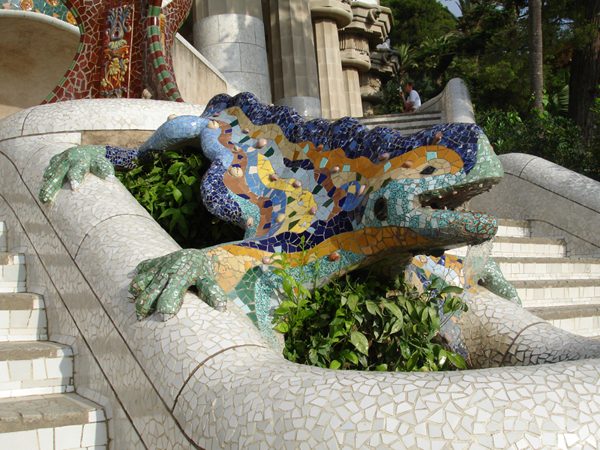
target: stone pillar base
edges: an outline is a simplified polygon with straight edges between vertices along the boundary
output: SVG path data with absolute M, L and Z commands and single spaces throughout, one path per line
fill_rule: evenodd
M 350 67 L 344 67 L 343 72 L 344 88 L 345 90 L 348 108 L 348 114 L 353 117 L 362 117 L 363 115 L 362 101 L 361 97 L 359 77 L 358 71 L 354 68 Z
M 295 97 L 282 98 L 276 101 L 275 104 L 288 106 L 295 109 L 306 119 L 321 118 L 321 104 L 320 99 L 312 97 L 301 97 L 297 96 Z
M 271 92 L 263 21 L 253 16 L 241 14 L 220 14 L 201 19 L 194 24 L 194 38 L 195 46 L 226 78 L 229 86 L 228 93 L 232 95 L 246 91 L 253 93 L 263 102 L 271 103 Z

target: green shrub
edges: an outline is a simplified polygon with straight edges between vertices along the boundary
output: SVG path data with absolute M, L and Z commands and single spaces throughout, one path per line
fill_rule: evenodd
M 492 109 L 478 116 L 478 122 L 488 136 L 497 154 L 516 153 L 523 153 L 535 155 L 582 174 L 596 180 L 600 180 L 600 175 L 597 162 L 593 154 L 583 141 L 581 131 L 570 119 L 560 116 L 554 116 L 548 113 L 535 113 L 523 120 L 515 110 L 500 111 Z
M 196 150 L 195 154 L 191 151 L 157 153 L 154 158 L 135 169 L 125 172 L 117 172 L 117 177 L 132 194 L 149 212 L 156 221 L 184 248 L 203 248 L 222 243 L 242 239 L 244 231 L 211 215 L 202 204 L 200 189 L 202 177 L 210 165 L 210 161 Z
M 452 286 L 443 287 L 442 279 L 436 279 L 424 293 L 420 294 L 398 280 L 392 290 L 369 274 L 349 275 L 336 279 L 311 293 L 289 274 L 290 262 L 287 255 L 282 255 L 281 259 L 275 261 L 284 267 L 273 271 L 283 278 L 283 289 L 289 299 L 283 302 L 275 312 L 274 329 L 285 334 L 284 355 L 289 361 L 326 368 L 341 369 L 391 371 L 433 371 L 466 368 L 465 360 L 458 354 L 447 350 L 444 346 L 439 334 L 440 324 L 438 305 L 443 305 L 445 314 L 465 307 L 460 299 L 448 295 L 463 290 Z

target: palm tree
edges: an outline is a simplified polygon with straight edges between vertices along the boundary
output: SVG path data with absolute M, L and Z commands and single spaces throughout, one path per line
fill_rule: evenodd
M 544 86 L 543 73 L 543 52 L 542 27 L 541 0 L 529 0 L 528 4 L 529 8 L 529 41 L 530 47 L 529 51 L 530 57 L 530 90 L 533 95 L 533 105 L 539 112 L 543 111 L 543 90 Z

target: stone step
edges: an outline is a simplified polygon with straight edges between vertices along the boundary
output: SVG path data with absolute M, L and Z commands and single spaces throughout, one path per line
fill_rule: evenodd
M 5 223 L 6 222 L 0 222 L 0 252 L 6 252 L 8 244 L 7 239 L 7 227 Z
M 442 115 L 435 113 L 437 114 L 407 115 L 401 115 L 389 116 L 385 119 L 377 118 L 362 119 L 361 121 L 367 128 L 372 129 L 379 126 L 391 128 L 398 131 L 403 134 L 412 134 L 432 126 L 442 123 Z
M 108 443 L 106 420 L 103 410 L 96 404 L 73 393 L 67 394 L 54 394 L 6 399 L 0 399 L 0 448 L 5 449 L 52 450 L 105 450 Z
M 525 308 L 529 311 L 553 325 L 564 330 L 577 334 L 590 337 L 600 336 L 600 304 L 588 304 L 590 305 L 566 306 L 544 307 Z
M 416 120 L 442 120 L 442 115 L 440 112 L 424 113 L 417 113 L 410 114 L 391 114 L 368 117 L 359 119 L 362 124 L 376 126 L 387 126 L 388 123 L 395 123 L 408 122 Z
M 522 281 L 512 281 L 511 283 L 516 289 L 520 297 L 524 307 L 529 308 L 564 306 L 579 306 L 593 304 L 600 304 L 600 280 L 573 279 L 575 280 L 550 280 L 538 281 L 534 280 Z
M 499 264 L 504 276 L 510 281 L 521 281 L 536 280 L 540 281 L 549 280 L 565 280 L 586 279 L 584 280 L 596 279 L 600 281 L 600 259 L 592 258 L 524 258 L 494 257 L 495 261 Z
M 73 353 L 70 347 L 52 342 L 2 342 L 0 346 L 0 398 L 72 392 L 73 388 Z
M 47 323 L 45 305 L 42 297 L 36 294 L 22 293 L 0 293 L 0 342 L 13 341 L 24 341 L 47 340 Z
M 13 292 L 26 292 L 26 278 L 25 255 L 21 254 L 2 252 L 4 253 L 0 253 L 0 293 Z
M 549 238 L 511 237 L 504 237 L 500 236 L 495 238 L 491 255 L 493 257 L 517 257 L 538 258 L 543 257 L 548 258 L 552 257 L 559 258 L 565 257 L 565 245 L 563 239 Z M 467 252 L 467 247 L 460 247 L 447 252 L 454 256 L 465 257 Z
M 497 237 L 531 237 L 531 232 L 530 225 L 529 221 L 512 220 L 502 219 L 497 219 L 498 224 L 498 228 Z

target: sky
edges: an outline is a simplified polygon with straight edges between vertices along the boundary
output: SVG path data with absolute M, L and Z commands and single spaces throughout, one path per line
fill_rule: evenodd
M 455 0 L 438 0 L 438 2 L 445 6 L 456 16 L 461 16 L 460 7 L 459 9 L 458 2 Z

